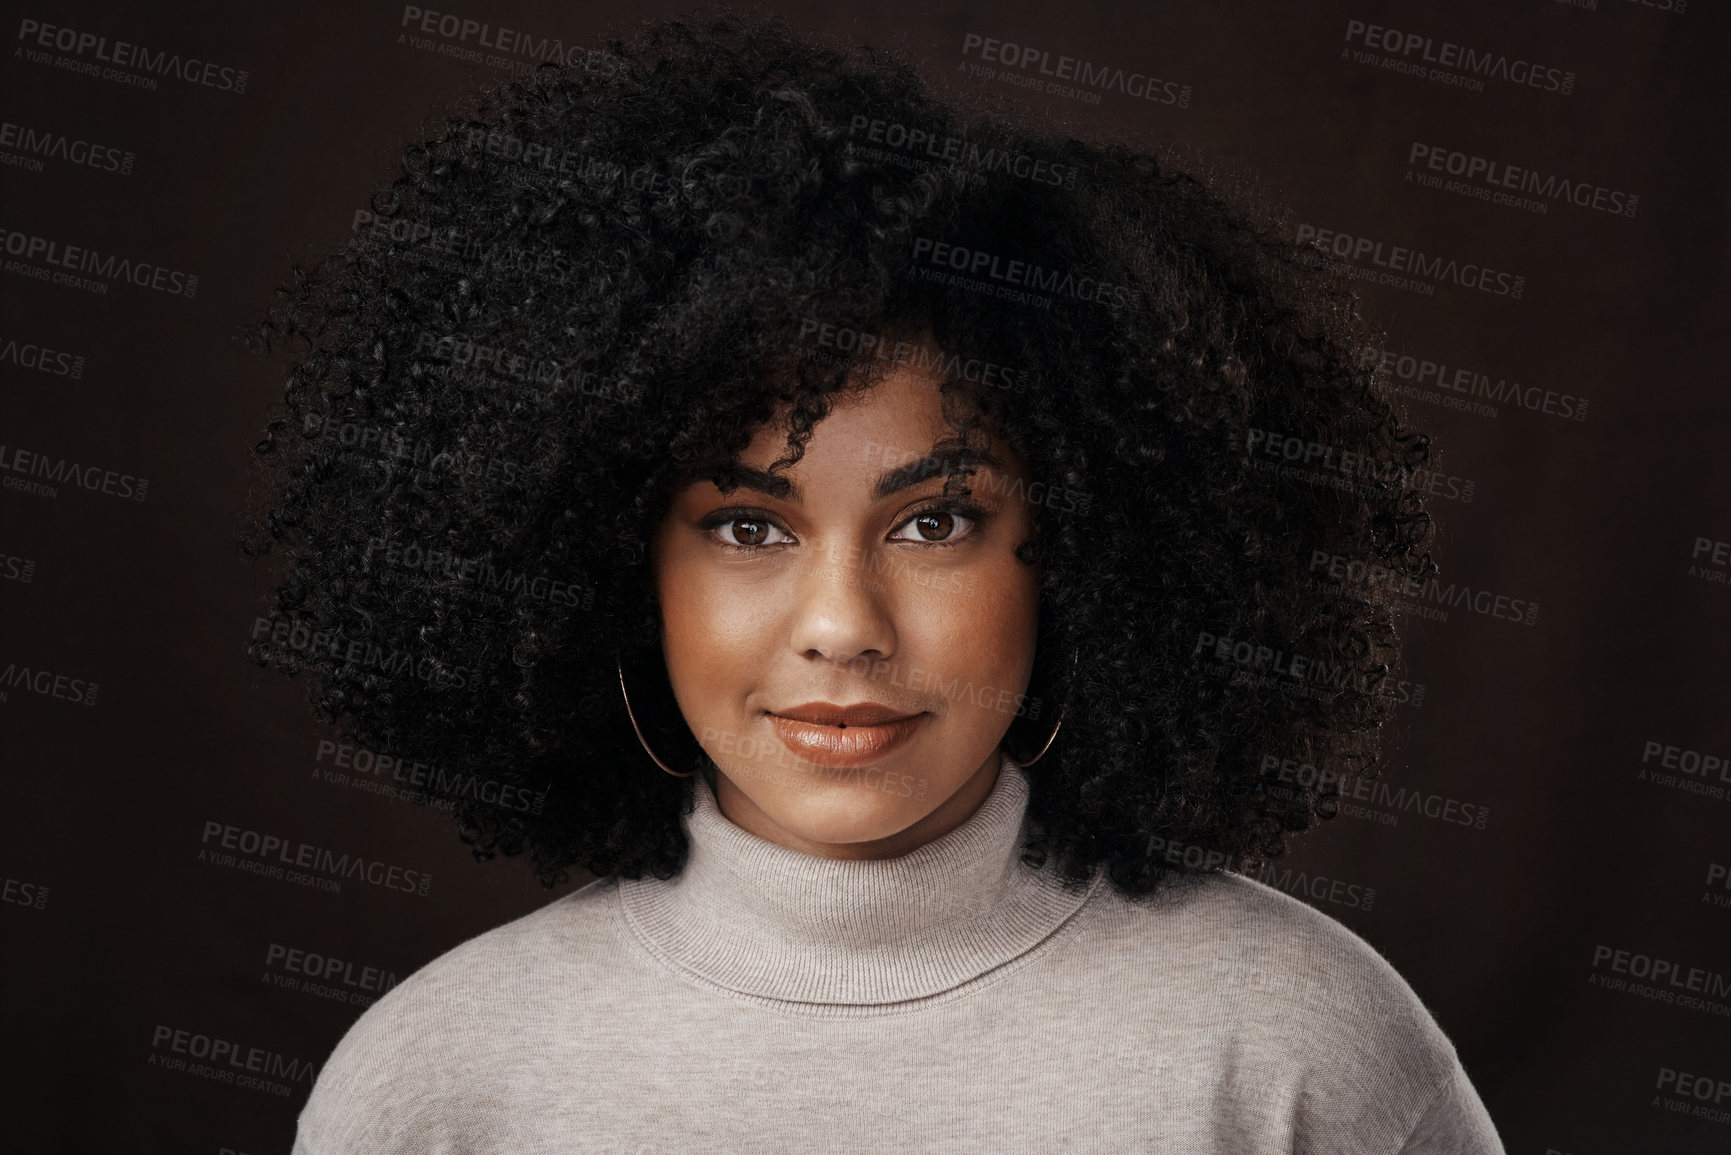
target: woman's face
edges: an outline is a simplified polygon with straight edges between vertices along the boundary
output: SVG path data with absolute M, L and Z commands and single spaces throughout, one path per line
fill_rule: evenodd
M 992 790 L 1000 763 L 1000 743 L 1032 675 L 1038 614 L 1039 569 L 1016 560 L 1013 549 L 1033 533 L 1027 464 L 998 438 L 967 482 L 971 495 L 944 496 L 945 465 L 919 464 L 956 441 L 943 419 L 938 378 L 901 364 L 863 395 L 838 399 L 829 416 L 817 425 L 799 463 L 779 473 L 793 488 L 779 495 L 765 469 L 786 450 L 785 428 L 764 427 L 739 459 L 747 482 L 726 495 L 708 479 L 678 492 L 654 536 L 652 560 L 664 627 L 664 656 L 677 702 L 693 734 L 718 767 L 717 801 L 728 820 L 765 839 L 807 853 L 839 858 L 888 858 L 905 854 L 965 821 Z M 852 717 L 837 717 L 832 707 L 864 707 Z

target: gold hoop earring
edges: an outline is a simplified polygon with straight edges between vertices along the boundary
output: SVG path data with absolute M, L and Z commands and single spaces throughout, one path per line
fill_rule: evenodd
M 1060 709 L 1056 724 L 1039 752 L 1026 762 L 1017 764 L 1025 768 L 1039 761 L 1050 749 L 1062 725 L 1073 690 L 1075 674 L 1079 661 L 1079 646 L 1073 654 L 1071 677 L 1066 686 L 1066 697 Z
M 635 734 L 641 746 L 658 767 L 667 773 L 676 777 L 688 777 L 693 775 L 696 771 L 679 772 L 671 769 L 651 750 L 636 719 L 630 703 L 618 650 L 616 650 L 616 669 L 618 673 L 622 696 Z

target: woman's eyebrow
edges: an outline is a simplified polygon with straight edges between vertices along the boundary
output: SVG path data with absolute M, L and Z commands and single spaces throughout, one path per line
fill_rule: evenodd
M 922 458 L 886 472 L 877 479 L 873 491 L 873 500 L 878 500 L 938 475 L 948 475 L 966 467 L 984 467 L 1002 470 L 1002 464 L 998 458 L 987 450 L 958 446 L 938 446 Z
M 954 473 L 965 467 L 983 467 L 1003 470 L 1001 459 L 989 451 L 961 446 L 939 446 L 920 458 L 889 470 L 878 477 L 873 485 L 872 500 L 877 501 L 934 477 Z M 723 463 L 706 468 L 694 474 L 693 481 L 710 481 L 726 494 L 737 488 L 752 491 L 799 504 L 803 502 L 802 492 L 797 485 L 785 478 L 750 466 Z

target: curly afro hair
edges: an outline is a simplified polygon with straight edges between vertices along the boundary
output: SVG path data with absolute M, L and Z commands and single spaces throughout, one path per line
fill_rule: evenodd
M 659 21 L 588 55 L 486 91 L 425 131 L 341 250 L 296 268 L 258 329 L 259 348 L 287 362 L 285 403 L 256 449 L 273 483 L 244 548 L 282 556 L 272 615 L 249 648 L 257 663 L 311 673 L 318 713 L 368 748 L 437 767 L 425 783 L 480 858 L 524 853 L 547 886 L 579 867 L 598 876 L 670 878 L 683 867 L 694 780 L 661 774 L 643 755 L 620 696 L 614 656 L 658 653 L 661 627 L 647 545 L 675 487 L 738 454 L 777 413 L 790 414 L 785 469 L 838 398 L 869 375 L 873 335 L 918 331 L 935 341 L 965 429 L 989 426 L 1023 454 L 1039 481 L 1085 500 L 1040 506 L 1022 559 L 1043 565 L 1036 670 L 1065 700 L 1064 727 L 1030 776 L 1028 859 L 1075 885 L 1103 867 L 1120 894 L 1150 895 L 1169 877 L 1265 862 L 1338 807 L 1338 780 L 1378 772 L 1382 730 L 1405 691 L 1390 587 L 1434 573 L 1424 501 L 1432 449 L 1392 405 L 1352 294 L 1316 251 L 1285 239 L 1274 216 L 1139 149 L 1067 139 L 937 99 L 907 62 L 871 49 L 813 44 L 774 21 L 732 17 Z

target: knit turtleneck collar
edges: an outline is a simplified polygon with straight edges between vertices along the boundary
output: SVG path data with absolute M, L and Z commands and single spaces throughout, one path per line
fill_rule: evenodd
M 955 829 L 901 857 L 881 860 L 838 860 L 789 849 L 749 833 L 723 816 L 708 782 L 698 775 L 694 811 L 681 817 L 691 843 L 688 863 L 674 879 L 620 880 L 620 896 L 625 919 L 648 948 L 678 970 L 735 992 L 797 1003 L 863 1005 L 894 1003 L 939 994 L 1026 954 L 1059 931 L 1099 888 L 1103 873 L 1081 890 L 1065 889 L 1053 876 L 1022 863 L 1019 850 L 1030 787 L 1020 767 L 1005 757 L 994 787 L 977 811 Z

